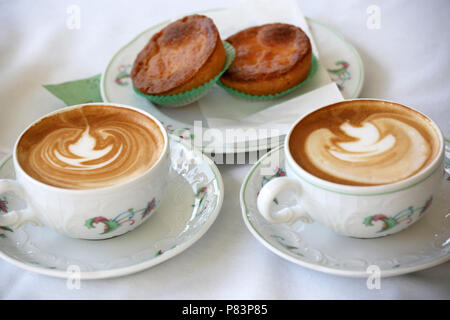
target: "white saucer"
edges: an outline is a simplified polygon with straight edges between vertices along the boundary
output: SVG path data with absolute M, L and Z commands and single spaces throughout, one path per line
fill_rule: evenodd
M 242 185 L 240 197 L 243 218 L 247 227 L 257 240 L 270 250 L 281 257 L 304 267 L 323 272 L 332 274 L 355 277 L 368 277 L 367 268 L 371 265 L 378 266 L 383 277 L 404 274 L 428 268 L 450 260 L 450 177 L 447 172 L 442 180 L 443 185 L 439 196 L 433 199 L 434 204 L 420 221 L 400 232 L 386 237 L 373 239 L 358 239 L 341 236 L 329 230 L 317 223 L 305 224 L 298 222 L 290 227 L 285 224 L 271 224 L 264 219 L 257 209 L 256 198 L 263 184 L 273 178 L 284 175 L 284 147 L 282 146 L 264 155 L 253 167 Z M 268 169 L 270 161 L 279 161 L 280 167 L 273 170 L 273 174 L 262 175 L 262 168 Z M 446 170 L 450 171 L 450 159 L 447 157 Z M 280 200 L 279 205 L 283 205 Z
M 169 20 L 149 28 L 138 35 L 114 54 L 102 75 L 100 88 L 103 101 L 135 106 L 144 109 L 158 118 L 165 126 L 169 132 L 187 140 L 193 140 L 193 123 L 204 119 L 200 108 L 196 102 L 182 108 L 173 109 L 156 106 L 143 97 L 136 94 L 132 88 L 130 78 L 130 70 L 136 56 L 145 45 L 151 36 L 169 23 Z M 332 80 L 337 83 L 344 98 L 349 99 L 358 97 L 362 88 L 364 73 L 362 61 L 356 49 L 338 33 L 332 29 L 312 19 L 306 19 L 320 54 L 320 62 L 328 72 Z M 242 146 L 238 143 L 226 143 L 222 141 L 210 140 L 206 145 L 197 146 L 205 152 L 212 150 L 220 154 L 250 152 L 269 149 L 265 140 L 252 140 Z M 284 134 L 270 141 L 270 148 L 276 147 L 281 144 L 284 139 Z M 214 9 L 203 13 L 220 11 L 220 9 Z M 239 99 L 234 99 L 233 104 L 239 103 Z
M 223 185 L 220 173 L 214 163 L 199 152 L 175 140 L 179 139 L 172 136 L 170 142 L 172 167 L 168 193 L 170 200 L 164 202 L 155 214 L 146 222 L 133 231 L 117 237 L 105 240 L 87 240 L 73 239 L 59 234 L 47 227 L 36 227 L 28 225 L 16 230 L 0 229 L 0 257 L 13 264 L 24 269 L 46 275 L 64 278 L 72 276 L 68 269 L 70 265 L 81 270 L 80 279 L 95 279 L 115 277 L 140 271 L 165 261 L 187 249 L 205 233 L 216 219 L 223 201 Z M 8 209 L 20 207 L 24 204 L 12 194 L 0 194 L 0 201 L 7 200 L 7 204 L 0 202 L 0 209 L 6 205 Z M 15 178 L 10 155 L 0 166 L 0 178 Z

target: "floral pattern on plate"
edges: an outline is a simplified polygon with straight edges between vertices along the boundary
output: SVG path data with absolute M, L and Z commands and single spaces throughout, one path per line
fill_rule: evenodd
M 104 70 L 100 84 L 100 89 L 103 100 L 107 102 L 113 102 L 136 106 L 150 112 L 163 122 L 170 132 L 187 140 L 192 140 L 193 124 L 193 119 L 201 119 L 201 111 L 195 103 L 175 112 L 157 106 L 134 93 L 130 81 L 130 70 L 136 55 L 148 41 L 149 37 L 169 22 L 167 21 L 157 25 L 150 27 L 117 51 Z M 359 95 L 362 87 L 364 74 L 363 67 L 360 56 L 352 45 L 334 30 L 310 18 L 305 18 L 317 45 L 320 57 L 320 64 L 329 70 L 330 77 L 335 77 L 342 94 L 346 99 L 355 98 Z M 211 149 L 216 153 L 233 153 L 250 152 L 260 150 L 267 150 L 268 146 L 260 140 L 251 140 L 242 147 L 237 143 L 227 143 L 220 139 L 213 139 L 197 147 L 209 153 Z M 284 136 L 280 135 L 276 141 L 274 138 L 272 148 L 282 144 Z M 346 64 L 336 66 L 335 64 L 340 61 Z M 221 9 L 215 9 L 208 12 L 217 12 Z

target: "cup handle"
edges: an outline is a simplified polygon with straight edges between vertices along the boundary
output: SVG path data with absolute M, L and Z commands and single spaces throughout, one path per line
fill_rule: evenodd
M 40 221 L 32 211 L 24 191 L 20 185 L 17 181 L 5 179 L 0 181 L 0 194 L 6 192 L 11 191 L 15 193 L 27 202 L 27 206 L 25 209 L 15 210 L 10 211 L 4 214 L 0 214 L 0 226 L 7 226 L 16 229 L 20 227 L 26 223 L 30 223 L 34 225 L 43 225 Z
M 292 224 L 297 221 L 301 221 L 305 223 L 312 223 L 313 219 L 310 217 L 299 203 L 293 206 L 276 211 L 272 210 L 274 199 L 283 191 L 288 190 L 292 191 L 296 194 L 297 198 L 301 198 L 302 189 L 300 184 L 298 181 L 288 177 L 280 177 L 272 180 L 265 184 L 261 190 L 257 198 L 257 208 L 266 220 L 272 223 L 285 223 Z

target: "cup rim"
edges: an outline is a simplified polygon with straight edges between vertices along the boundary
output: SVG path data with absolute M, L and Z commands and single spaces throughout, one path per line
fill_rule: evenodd
M 50 190 L 66 193 L 78 194 L 87 193 L 100 193 L 112 191 L 124 187 L 141 179 L 149 173 L 159 167 L 168 153 L 169 147 L 169 138 L 166 130 L 162 123 L 154 116 L 147 111 L 127 105 L 117 103 L 101 102 L 94 102 L 90 103 L 86 103 L 68 106 L 56 110 L 46 114 L 29 124 L 21 133 L 14 144 L 13 153 L 13 166 L 22 172 L 20 173 L 33 183 Z M 50 185 L 36 179 L 29 175 L 21 166 L 17 159 L 17 146 L 23 135 L 34 125 L 43 119 L 59 113 L 89 105 L 100 105 L 98 106 L 106 105 L 135 111 L 140 113 L 154 121 L 158 126 L 164 138 L 164 147 L 157 161 L 153 165 L 140 175 L 124 182 L 110 186 L 97 188 L 75 189 L 64 188 Z
M 416 109 L 397 102 L 386 100 L 370 98 L 355 98 L 341 101 L 323 106 L 301 116 L 290 128 L 285 140 L 284 145 L 286 159 L 293 170 L 295 175 L 301 178 L 308 183 L 332 192 L 354 195 L 378 195 L 400 191 L 406 189 L 422 182 L 432 175 L 438 168 L 443 159 L 445 144 L 445 139 L 439 126 L 429 117 Z M 289 143 L 290 137 L 294 129 L 300 121 L 310 114 L 318 110 L 328 107 L 344 103 L 351 103 L 355 101 L 366 101 L 383 102 L 397 105 L 415 111 L 429 120 L 438 134 L 440 144 L 438 153 L 431 163 L 426 167 L 417 173 L 405 179 L 392 183 L 369 186 L 362 186 L 348 185 L 332 182 L 318 177 L 310 173 L 301 167 L 292 157 L 289 147 Z

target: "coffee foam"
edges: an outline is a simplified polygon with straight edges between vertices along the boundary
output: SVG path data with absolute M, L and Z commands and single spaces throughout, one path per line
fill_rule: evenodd
M 106 187 L 116 185 L 132 179 L 142 174 L 155 164 L 159 158 L 164 147 L 164 137 L 158 125 L 151 119 L 136 111 L 113 106 L 99 105 L 88 105 L 82 107 L 65 111 L 48 116 L 32 126 L 24 133 L 18 143 L 17 152 L 18 161 L 24 171 L 34 178 L 46 184 L 58 187 L 72 189 L 86 189 Z
M 321 109 L 309 115 L 299 122 L 292 132 L 289 142 L 290 151 L 297 163 L 307 171 L 323 179 L 338 183 L 352 185 L 377 185 L 393 183 L 407 178 L 419 172 L 432 162 L 437 155 L 439 147 L 439 137 L 429 119 L 411 109 L 399 105 L 384 102 L 366 101 L 352 101 L 342 103 Z

